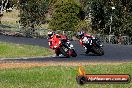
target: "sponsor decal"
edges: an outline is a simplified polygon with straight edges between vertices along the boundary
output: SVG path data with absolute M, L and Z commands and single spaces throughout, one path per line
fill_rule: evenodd
M 131 75 L 125 74 L 86 74 L 84 69 L 80 66 L 78 72 L 79 70 L 79 75 L 77 75 L 76 79 L 77 83 L 83 85 L 81 84 L 92 83 L 129 83 L 131 79 L 130 76 Z

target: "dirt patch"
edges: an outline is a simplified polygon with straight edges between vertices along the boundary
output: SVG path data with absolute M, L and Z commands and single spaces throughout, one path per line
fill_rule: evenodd
M 37 67 L 50 66 L 77 66 L 80 64 L 78 63 L 66 63 L 62 62 L 64 63 L 60 62 L 62 63 L 58 62 L 7 62 L 5 63 L 0 63 L 0 69 L 4 69 L 13 68 L 26 68 Z
M 28 68 L 42 66 L 46 66 L 46 64 L 42 63 L 15 63 L 11 62 L 13 63 L 0 63 L 0 69 L 13 68 Z
M 86 65 L 90 65 L 105 64 L 115 64 L 113 65 L 123 64 L 121 63 L 105 63 L 107 62 L 103 63 L 105 62 L 96 63 L 82 62 L 54 62 L 50 61 L 52 62 L 4 62 L 0 63 L 0 69 L 4 69 L 17 68 L 27 68 L 36 67 L 51 66 L 75 66 Z

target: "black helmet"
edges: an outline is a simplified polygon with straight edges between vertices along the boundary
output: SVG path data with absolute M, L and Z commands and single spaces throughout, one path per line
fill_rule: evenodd
M 84 36 L 84 32 L 80 31 L 82 32 L 77 32 L 77 38 L 79 38 L 79 39 L 83 37 Z

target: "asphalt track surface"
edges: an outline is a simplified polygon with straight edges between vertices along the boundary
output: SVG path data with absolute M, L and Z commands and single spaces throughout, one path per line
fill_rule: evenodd
M 66 58 L 64 57 L 56 57 L 52 56 L 48 57 L 32 58 L 28 58 L 24 59 L 26 58 L 10 59 L 5 59 L 0 60 L 0 61 L 4 62 L 2 61 L 13 61 L 26 62 L 24 61 L 29 62 L 44 62 L 48 61 L 59 62 L 131 62 L 132 60 L 132 45 L 119 45 L 105 44 L 103 48 L 105 53 L 103 56 L 97 56 L 91 53 L 87 55 L 84 52 L 84 51 L 83 47 L 79 45 L 78 41 L 72 41 L 72 43 L 74 46 L 78 55 L 77 57 Z M 44 47 L 49 48 L 48 44 L 47 39 L 37 39 L 21 37 L 16 37 L 10 36 L 0 35 L 0 41 L 7 42 L 15 43 L 19 44 L 22 44 L 35 45 Z

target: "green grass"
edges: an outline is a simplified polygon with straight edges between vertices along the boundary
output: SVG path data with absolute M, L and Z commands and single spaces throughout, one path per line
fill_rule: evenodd
M 40 67 L 26 68 L 22 68 L 6 69 L 0 70 L 0 88 L 132 88 L 132 82 L 131 82 L 128 84 L 89 84 L 81 85 L 83 86 L 77 84 L 75 79 L 77 74 L 78 74 L 78 68 L 77 66 L 73 67 L 75 66 L 50 66 L 52 67 L 48 66 L 50 67 Z M 128 74 L 132 75 L 132 63 L 123 63 L 125 64 L 121 64 L 115 65 L 117 64 L 107 65 L 102 65 L 100 64 L 96 65 L 92 65 L 84 66 L 84 68 L 86 71 L 86 73 L 93 74 Z
M 25 45 L 20 44 L 6 43 L 0 42 L 0 58 L 7 58 L 22 57 L 27 57 L 42 56 L 53 55 L 53 51 L 46 48 L 40 47 L 39 46 Z

